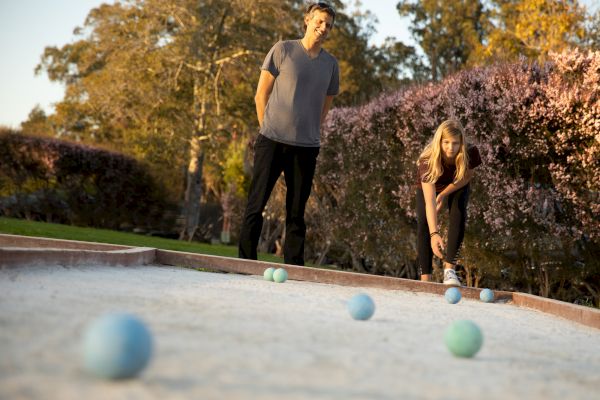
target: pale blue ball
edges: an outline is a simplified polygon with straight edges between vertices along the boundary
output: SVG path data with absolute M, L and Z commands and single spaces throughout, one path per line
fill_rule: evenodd
M 452 288 L 447 289 L 445 293 L 445 298 L 449 304 L 455 304 L 460 301 L 462 297 L 461 293 L 459 289 L 455 287 L 450 287 Z
M 349 300 L 348 304 L 348 308 L 349 312 L 353 319 L 358 320 L 367 320 L 373 316 L 375 309 L 375 304 L 371 297 L 366 294 L 357 294 Z
M 152 336 L 145 324 L 134 316 L 126 314 L 107 314 L 93 321 L 88 327 L 83 338 L 83 345 L 84 367 L 90 373 L 98 377 L 108 379 L 117 379 L 132 378 L 141 372 L 149 362 L 152 354 Z
M 487 289 L 483 289 L 480 293 L 480 297 L 481 301 L 488 303 L 494 301 L 494 293 L 492 290 L 485 288 Z
M 281 283 L 285 282 L 287 280 L 288 276 L 288 275 L 287 271 L 283 268 L 277 268 L 273 273 L 273 278 L 274 282 Z
M 275 271 L 275 268 L 271 267 L 266 269 L 265 270 L 263 274 L 264 279 L 268 281 L 274 281 L 273 275 Z
M 474 356 L 480 349 L 483 343 L 483 335 L 479 327 L 473 322 L 469 320 L 459 320 L 451 324 L 447 329 L 444 336 L 444 340 L 447 347 L 451 353 L 458 357 L 470 358 Z

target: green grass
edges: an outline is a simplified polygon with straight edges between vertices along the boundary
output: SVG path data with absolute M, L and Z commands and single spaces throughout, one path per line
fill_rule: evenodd
M 29 221 L 28 220 L 0 217 L 0 233 L 60 239 L 84 241 L 114 244 L 130 246 L 154 248 L 229 257 L 237 257 L 237 246 L 217 245 L 195 242 L 189 242 L 115 231 L 104 229 L 89 228 L 58 224 Z M 280 263 L 284 262 L 281 258 L 268 254 L 259 254 L 259 260 Z

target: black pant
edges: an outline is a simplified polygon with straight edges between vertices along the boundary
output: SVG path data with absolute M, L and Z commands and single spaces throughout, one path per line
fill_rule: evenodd
M 248 202 L 244 217 L 239 240 L 239 257 L 247 259 L 257 259 L 257 248 L 263 224 L 263 218 L 262 214 L 277 180 L 283 170 L 286 185 L 286 227 L 284 247 L 283 248 L 285 264 L 304 265 L 304 248 L 306 229 L 304 218 L 305 206 L 310 194 L 314 175 L 319 148 L 294 146 L 276 142 L 262 135 L 258 135 L 255 144 L 255 151 L 253 175 L 248 198 Z
M 455 265 L 464 237 L 467 215 L 467 209 L 469 194 L 469 184 L 448 195 L 447 202 L 449 213 L 449 228 L 446 246 L 446 252 L 444 261 Z M 432 262 L 433 252 L 431 248 L 431 242 L 429 229 L 426 216 L 426 210 L 423 190 L 419 188 L 416 195 L 417 227 L 417 238 L 418 266 L 421 274 L 431 274 L 432 270 Z

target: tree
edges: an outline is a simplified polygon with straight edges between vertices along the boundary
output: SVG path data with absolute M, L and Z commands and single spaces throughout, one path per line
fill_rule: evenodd
M 425 54 L 429 65 L 431 79 L 436 81 L 473 63 L 476 54 L 486 35 L 488 27 L 488 13 L 480 0 L 401 0 L 397 5 L 398 12 L 403 16 L 411 16 L 410 30 Z
M 595 13 L 587 16 L 586 24 L 585 47 L 589 48 L 596 51 L 600 49 L 600 9 L 597 9 Z
M 584 8 L 579 4 L 578 0 L 492 0 L 492 13 L 493 25 L 483 51 L 483 58 L 490 59 L 516 60 L 521 56 L 533 59 L 547 59 L 549 52 L 559 52 L 569 47 L 581 45 L 586 35 L 585 23 L 586 17 Z
M 160 169 L 177 173 L 187 163 L 184 215 L 185 225 L 180 237 L 191 240 L 196 229 L 200 203 L 204 159 L 211 148 L 220 145 L 236 121 L 248 119 L 247 108 L 240 113 L 239 102 L 223 100 L 223 93 L 230 93 L 230 99 L 241 92 L 248 94 L 247 87 L 253 83 L 256 66 L 277 37 L 271 20 L 295 21 L 289 17 L 294 2 L 283 5 L 272 0 L 256 2 L 247 0 L 228 1 L 218 0 L 205 1 L 181 0 L 172 2 L 131 0 L 127 2 L 105 5 L 91 11 L 83 28 L 75 32 L 83 39 L 59 49 L 52 47 L 46 49 L 38 70 L 46 69 L 49 77 L 67 84 L 65 99 L 56 107 L 65 134 L 78 134 L 97 142 L 103 142 L 162 164 Z M 278 32 L 293 29 L 292 21 L 277 25 Z M 181 149 L 188 149 L 187 158 Z
M 40 106 L 41 105 L 36 105 L 31 111 L 28 116 L 27 120 L 21 123 L 21 129 L 25 134 L 36 135 L 51 136 L 53 132 L 53 127 L 51 122 L 47 116 L 45 112 Z

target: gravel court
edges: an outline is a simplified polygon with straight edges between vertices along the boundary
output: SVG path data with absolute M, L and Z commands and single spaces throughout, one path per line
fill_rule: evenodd
M 265 281 L 259 276 L 211 273 L 166 266 L 113 267 L 86 266 L 77 268 L 50 265 L 0 270 L 0 399 L 193 399 L 480 399 L 537 399 L 596 399 L 600 381 L 600 331 L 533 310 L 502 304 L 489 304 L 463 298 L 457 305 L 449 305 L 441 295 L 403 291 L 352 287 L 294 281 L 279 284 Z M 79 346 L 84 328 L 97 316 L 114 311 L 127 311 L 144 319 L 154 336 L 155 352 L 150 364 L 138 379 L 113 382 L 100 381 L 83 373 Z M 482 350 L 472 359 L 453 358 L 443 343 L 444 329 L 456 319 L 471 319 L 479 325 L 485 335 Z M 359 292 L 368 293 L 376 303 L 375 315 L 368 321 L 352 321 L 344 303 Z

